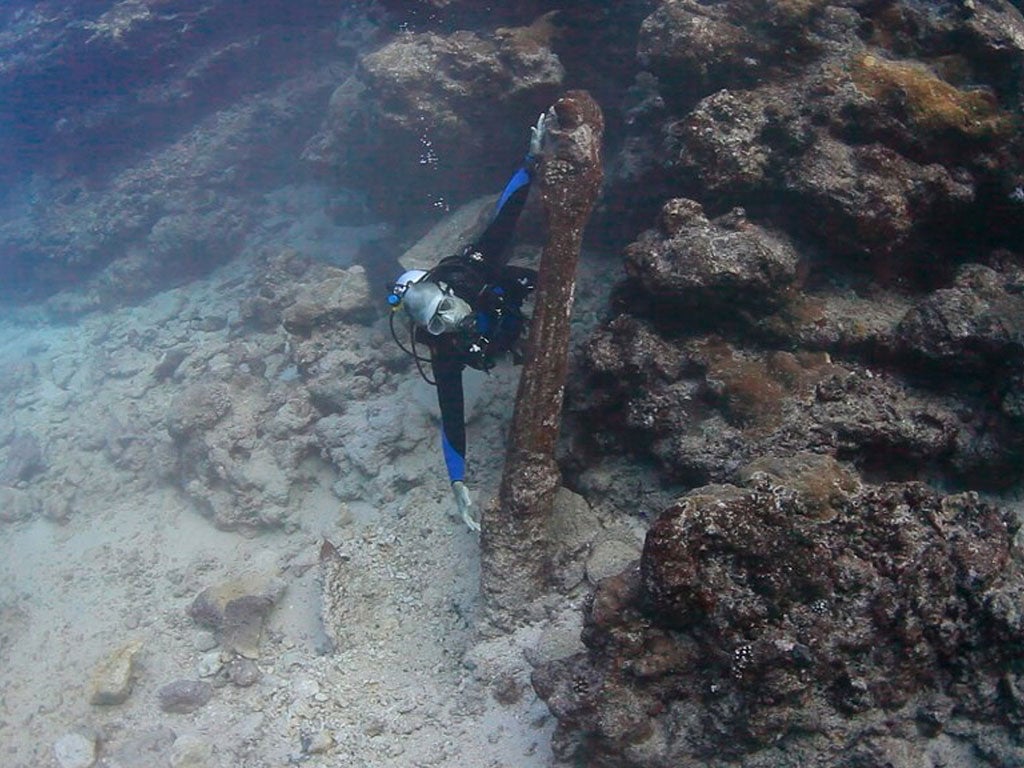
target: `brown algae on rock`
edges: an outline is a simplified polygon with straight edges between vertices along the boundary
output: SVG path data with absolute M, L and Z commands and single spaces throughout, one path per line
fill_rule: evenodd
M 856 87 L 865 94 L 889 106 L 900 105 L 906 112 L 908 119 L 919 129 L 931 132 L 955 132 L 978 138 L 995 138 L 1008 136 L 1014 128 L 1014 120 L 1000 108 L 992 95 L 984 90 L 966 90 L 958 88 L 943 80 L 926 66 L 918 62 L 893 60 L 869 53 L 854 57 L 850 63 L 850 74 Z

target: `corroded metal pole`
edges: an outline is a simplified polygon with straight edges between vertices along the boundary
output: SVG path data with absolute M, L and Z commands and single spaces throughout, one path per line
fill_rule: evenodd
M 603 117 L 598 104 L 584 91 L 570 91 L 553 105 L 558 125 L 549 126 L 538 181 L 548 223 L 548 239 L 542 254 L 526 361 L 521 373 L 504 472 L 498 499 L 487 508 L 482 523 L 482 585 L 490 621 L 497 626 L 507 626 L 529 616 L 531 603 L 544 592 L 549 570 L 545 531 L 560 478 L 555 456 L 568 363 L 570 321 L 575 285 L 575 273 L 582 241 L 583 232 L 599 192 L 603 174 L 601 160 Z

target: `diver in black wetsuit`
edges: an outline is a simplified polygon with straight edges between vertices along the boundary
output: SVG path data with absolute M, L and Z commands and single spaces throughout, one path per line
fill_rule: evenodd
M 541 149 L 547 116 L 542 114 L 531 130 L 530 150 L 506 185 L 498 201 L 492 220 L 480 237 L 460 254 L 443 259 L 432 270 L 411 270 L 401 275 L 393 284 L 388 300 L 395 311 L 403 308 L 412 325 L 412 354 L 419 364 L 416 343 L 427 346 L 441 414 L 443 453 L 456 502 L 465 524 L 473 530 L 480 530 L 464 480 L 466 447 L 462 374 L 466 366 L 487 372 L 501 355 L 511 353 L 515 362 L 521 362 L 520 344 L 525 335 L 526 320 L 521 306 L 536 284 L 536 270 L 508 265 L 508 246 L 526 200 Z

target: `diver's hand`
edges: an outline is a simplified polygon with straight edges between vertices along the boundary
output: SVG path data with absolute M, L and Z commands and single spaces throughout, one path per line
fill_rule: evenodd
M 463 520 L 469 529 L 476 532 L 480 532 L 480 525 L 475 516 L 475 509 L 469 494 L 469 490 L 462 481 L 455 481 L 452 485 L 453 492 L 458 508 Z
M 529 154 L 535 157 L 539 157 L 542 152 L 543 140 L 546 132 L 547 122 L 549 118 L 547 113 L 541 113 L 538 118 L 536 123 L 530 130 L 531 135 L 529 149 Z

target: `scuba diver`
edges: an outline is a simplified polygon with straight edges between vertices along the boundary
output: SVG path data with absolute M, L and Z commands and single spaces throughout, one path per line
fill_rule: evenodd
M 535 287 L 537 274 L 533 269 L 508 265 L 510 240 L 525 203 L 541 151 L 547 120 L 552 119 L 542 113 L 531 130 L 529 151 L 500 194 L 492 220 L 480 236 L 460 253 L 443 259 L 430 270 L 407 270 L 392 285 L 388 300 L 392 308 L 391 327 L 396 343 L 412 356 L 423 378 L 436 387 L 441 417 L 441 441 L 445 462 L 457 507 L 466 525 L 473 531 L 480 531 L 466 483 L 466 438 L 462 373 L 466 366 L 486 372 L 493 368 L 498 358 L 510 352 L 515 363 L 522 363 L 522 344 L 525 340 L 528 320 L 522 312 L 522 304 Z M 394 318 L 401 309 L 409 322 L 411 346 L 406 347 L 395 332 Z M 433 379 L 427 377 L 420 364 L 429 361 Z M 419 344 L 426 346 L 430 357 L 420 356 Z

